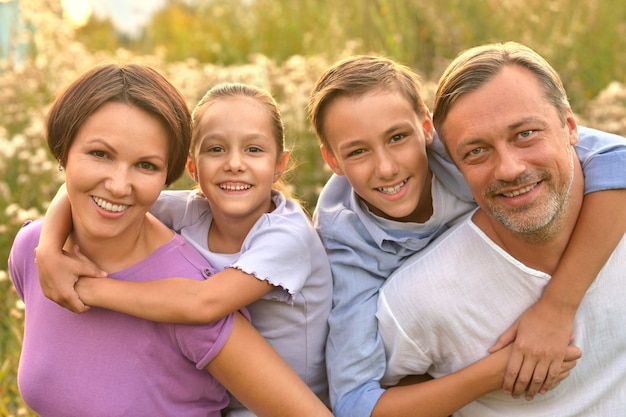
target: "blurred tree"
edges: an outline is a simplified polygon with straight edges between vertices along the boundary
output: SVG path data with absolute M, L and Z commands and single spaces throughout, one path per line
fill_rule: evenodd
M 88 50 L 93 51 L 112 51 L 121 46 L 129 45 L 129 41 L 117 33 L 110 20 L 106 19 L 100 19 L 92 15 L 89 19 L 87 24 L 75 30 L 75 35 L 76 39 L 83 43 Z

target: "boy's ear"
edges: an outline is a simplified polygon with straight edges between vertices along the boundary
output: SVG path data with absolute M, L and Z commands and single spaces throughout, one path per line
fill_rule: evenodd
M 290 152 L 288 151 L 284 151 L 280 157 L 278 159 L 275 169 L 273 178 L 273 182 L 275 182 L 279 180 L 285 171 L 287 167 L 290 156 Z
M 338 175 L 344 175 L 344 174 L 340 167 L 338 166 L 336 158 L 331 151 L 330 151 L 323 145 L 320 146 L 320 147 L 323 158 L 324 159 L 326 163 L 333 172 Z
M 186 162 L 186 167 L 188 172 L 191 177 L 196 183 L 198 182 L 197 169 L 195 162 L 191 156 L 192 155 L 188 155 Z
M 433 141 L 434 135 L 434 126 L 431 115 L 430 115 L 429 111 L 426 111 L 424 117 L 424 121 L 423 119 L 422 125 L 424 132 L 426 143 L 427 146 L 431 145 Z

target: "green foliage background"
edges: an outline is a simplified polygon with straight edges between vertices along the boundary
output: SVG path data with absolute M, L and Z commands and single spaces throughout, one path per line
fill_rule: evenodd
M 546 57 L 562 75 L 573 106 L 583 124 L 626 135 L 626 95 L 625 80 L 626 51 L 621 40 L 626 38 L 626 2 L 603 0 L 384 0 L 306 1 L 276 0 L 171 0 L 135 40 L 116 34 L 109 21 L 93 21 L 76 31 L 63 20 L 60 0 L 20 0 L 31 46 L 29 61 L 17 66 L 9 59 L 0 62 L 0 243 L 0 379 L 0 416 L 33 416 L 19 397 L 16 381 L 24 312 L 8 277 L 6 262 L 14 235 L 24 220 L 41 216 L 62 179 L 44 144 L 45 112 L 59 89 L 87 68 L 102 61 L 132 61 L 151 65 L 163 73 L 185 94 L 191 108 L 211 85 L 224 80 L 248 82 L 270 90 L 280 102 L 296 164 L 290 179 L 295 192 L 312 211 L 319 192 L 329 174 L 320 157 L 316 139 L 310 132 L 305 111 L 308 95 L 317 76 L 336 59 L 355 53 L 374 53 L 388 56 L 411 66 L 424 78 L 427 101 L 431 103 L 436 79 L 448 62 L 461 50 L 485 42 L 516 40 L 531 46 Z M 176 182 L 175 187 L 191 186 L 189 178 Z
M 626 36 L 626 3 L 607 0 L 445 0 L 434 1 L 414 0 L 350 0 L 339 2 L 332 0 L 300 1 L 273 0 L 171 0 L 168 7 L 158 14 L 139 39 L 125 39 L 116 36 L 107 22 L 96 22 L 78 31 L 77 37 L 91 49 L 110 49 L 120 43 L 138 53 L 150 54 L 158 46 L 163 47 L 166 61 L 180 61 L 192 57 L 200 61 L 228 65 L 246 62 L 251 54 L 260 54 L 281 63 L 295 55 L 322 55 L 333 59 L 349 45 L 354 53 L 377 53 L 386 55 L 413 67 L 426 78 L 436 79 L 449 60 L 461 50 L 481 43 L 508 40 L 520 41 L 539 51 L 561 72 L 568 91 L 577 100 L 574 104 L 577 109 L 594 96 L 612 80 L 623 79 L 626 52 L 619 42 Z

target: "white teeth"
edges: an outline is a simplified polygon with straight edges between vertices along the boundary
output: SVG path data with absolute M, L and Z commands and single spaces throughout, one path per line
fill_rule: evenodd
M 501 194 L 505 196 L 506 197 L 514 197 L 527 192 L 533 189 L 536 185 L 535 183 L 524 188 L 515 191 L 503 193 Z
M 127 205 L 123 205 L 113 204 L 102 199 L 96 196 L 92 197 L 93 201 L 101 208 L 108 211 L 115 212 L 121 212 L 129 208 L 129 206 Z
M 377 188 L 377 190 L 385 194 L 394 194 L 398 192 L 406 182 L 406 180 L 405 180 L 395 186 L 391 187 L 381 187 Z
M 249 189 L 251 188 L 251 185 L 248 184 L 244 185 L 236 185 L 234 186 L 221 184 L 220 187 L 221 189 L 229 191 L 239 191 Z

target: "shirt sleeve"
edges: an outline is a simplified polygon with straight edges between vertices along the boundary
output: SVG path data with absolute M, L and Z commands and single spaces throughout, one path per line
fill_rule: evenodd
M 626 188 L 626 138 L 613 134 L 585 127 L 579 126 L 579 140 L 575 147 L 576 152 L 578 156 L 582 166 L 585 178 L 585 194 L 604 190 Z
M 197 219 L 200 215 L 197 210 L 196 204 L 193 197 L 193 191 L 187 190 L 166 190 L 161 192 L 157 200 L 151 208 L 150 213 L 171 229 L 179 233 L 183 227 L 187 226 Z M 208 202 L 205 203 L 208 207 Z
M 331 401 L 335 415 L 339 417 L 357 417 L 370 416 L 376 403 L 384 392 L 379 383 L 385 371 L 385 355 L 382 340 L 379 335 L 376 314 L 379 290 L 383 282 L 382 278 L 373 275 L 363 268 L 354 267 L 362 263 L 354 258 L 359 256 L 353 249 L 338 242 L 325 241 L 330 260 L 333 278 L 333 306 L 329 318 L 329 336 L 327 342 L 326 353 Z
M 282 217 L 264 215 L 249 233 L 242 246 L 240 255 L 232 266 L 252 275 L 261 280 L 265 280 L 276 287 L 281 288 L 285 291 L 273 291 L 263 298 L 278 298 L 282 301 L 293 302 L 293 295 L 301 291 L 307 279 L 312 273 L 312 255 L 303 226 L 297 222 Z
M 198 325 L 174 325 L 177 343 L 182 353 L 191 361 L 196 364 L 196 368 L 200 370 L 204 369 L 217 355 L 226 343 L 232 332 L 234 321 L 234 312 L 225 317 L 208 324 Z
M 380 292 L 377 315 L 379 329 L 384 346 L 387 362 L 385 374 L 382 380 L 383 384 L 390 386 L 398 384 L 403 377 L 410 375 L 426 374 L 432 362 L 413 338 L 406 334 L 400 323 L 408 321 L 415 325 L 412 321 L 412 317 L 402 317 L 402 312 L 411 314 L 412 310 L 410 305 L 404 305 L 400 299 L 391 297 L 391 303 L 386 295 L 385 291 Z M 396 317 L 396 311 L 400 311 L 400 317 Z M 407 292 L 411 288 L 403 288 Z

